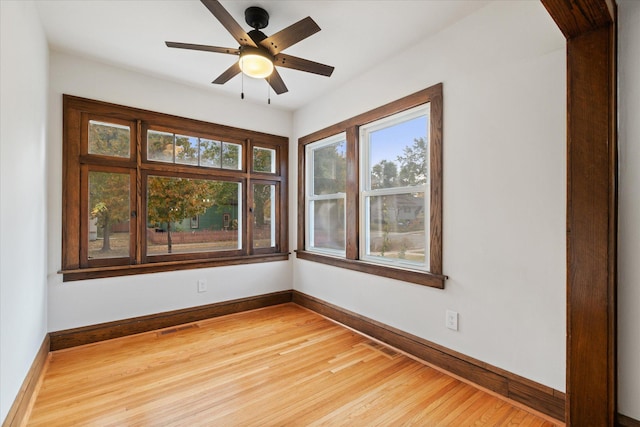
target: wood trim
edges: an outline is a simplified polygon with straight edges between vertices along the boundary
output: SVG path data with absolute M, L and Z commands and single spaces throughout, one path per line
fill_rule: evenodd
M 279 176 L 283 178 L 280 185 L 279 210 L 277 213 L 278 217 L 278 224 L 279 230 L 278 235 L 280 240 L 278 247 L 280 252 L 288 253 L 289 249 L 289 178 L 289 141 L 287 138 L 287 143 L 277 147 L 277 153 L 279 161 Z
M 443 97 L 442 88 L 440 85 L 440 90 L 433 95 L 430 102 L 431 113 L 430 114 L 430 141 L 429 145 L 430 151 L 430 223 L 430 261 L 429 268 L 432 273 L 441 275 L 443 272 L 443 253 L 442 240 L 443 218 Z
M 312 252 L 301 250 L 295 250 L 297 258 L 360 272 L 417 284 L 442 289 L 445 287 L 445 280 L 449 277 L 424 271 L 419 271 L 396 268 L 384 265 L 368 263 L 364 261 L 348 259 L 324 255 Z
M 601 27 L 611 24 L 614 20 L 616 6 L 615 5 L 615 0 L 541 0 L 541 1 L 566 38 L 569 39 Z
M 135 184 L 135 194 L 141 194 L 143 186 L 142 179 L 142 140 L 143 124 L 141 120 L 136 120 L 136 161 Z M 146 219 L 141 215 L 145 208 L 143 205 L 141 198 L 135 197 L 135 221 L 130 221 L 136 228 L 136 230 L 144 230 Z M 143 255 L 143 244 L 138 244 L 138 235 L 132 243 L 133 247 L 131 252 L 135 254 L 135 264 L 139 264 L 142 263 Z M 144 245 L 146 245 L 146 239 L 144 239 Z
M 564 393 L 457 352 L 408 333 L 339 307 L 319 299 L 294 290 L 293 295 L 293 302 L 397 348 L 420 359 L 461 377 L 510 399 L 524 404 L 536 410 L 559 420 L 564 418 L 565 397 Z
M 297 167 L 297 192 L 298 196 L 297 203 L 298 207 L 297 230 L 297 239 L 296 243 L 298 249 L 304 249 L 306 236 L 305 237 L 306 218 L 305 214 L 306 208 L 306 187 L 305 183 L 306 171 L 306 164 L 305 160 L 306 156 L 306 147 L 299 144 L 297 152 L 298 156 Z
M 611 199 L 615 195 L 616 187 L 611 185 L 611 176 L 617 170 L 611 151 L 616 145 L 611 126 L 615 121 L 610 103 L 615 85 L 604 84 L 612 66 L 612 27 L 605 27 L 571 39 L 568 43 L 568 67 L 574 70 L 569 76 L 568 93 L 569 112 L 567 217 L 567 245 L 568 277 L 567 300 L 569 306 L 567 320 L 567 378 L 571 386 L 568 390 L 567 422 L 584 426 L 587 420 L 596 425 L 614 425 L 616 384 L 615 365 L 615 299 L 613 294 L 615 273 L 610 264 L 615 258 L 615 242 L 610 239 L 611 234 L 615 235 L 615 205 Z
M 31 402 L 36 393 L 36 390 L 46 366 L 50 349 L 50 338 L 48 333 L 44 338 L 42 343 L 38 351 L 11 407 L 1 427 L 16 427 L 24 425 L 30 410 Z
M 289 257 L 289 253 L 275 253 L 271 254 L 249 255 L 223 257 L 212 259 L 192 259 L 188 260 L 156 262 L 133 265 L 129 265 L 63 270 L 59 271 L 63 276 L 63 282 L 101 278 L 160 272 L 215 267 L 279 261 L 286 261 Z
M 591 425 L 614 426 L 617 400 L 616 354 L 617 220 L 617 139 L 616 20 L 617 8 L 614 0 L 540 0 L 567 39 L 567 362 L 567 386 L 566 419 L 567 425 Z
M 292 291 L 281 291 L 272 293 L 227 301 L 206 305 L 116 321 L 59 331 L 50 333 L 51 341 L 51 351 L 63 349 L 126 336 L 221 316 L 234 313 L 285 303 L 292 301 Z
M 93 114 L 108 117 L 115 117 L 127 121 L 141 120 L 147 123 L 153 128 L 162 127 L 176 133 L 185 132 L 196 132 L 214 139 L 222 138 L 229 142 L 242 143 L 247 138 L 262 142 L 280 145 L 282 140 L 287 138 L 282 136 L 217 124 L 148 110 L 95 100 L 64 94 L 63 98 L 69 108 L 81 111 L 89 111 Z M 212 123 L 216 127 L 212 134 Z M 188 121 L 188 128 L 184 127 Z
M 80 225 L 78 209 L 80 202 L 80 192 L 72 190 L 80 187 L 80 168 L 79 164 L 80 144 L 63 144 L 63 163 L 62 178 L 64 183 L 69 183 L 69 185 L 63 185 L 62 204 L 62 244 L 61 265 L 71 269 L 80 267 L 80 243 L 77 237 L 80 233 Z M 81 113 L 70 108 L 68 98 L 63 96 L 63 140 L 65 141 L 71 138 L 79 139 L 81 131 Z
M 640 421 L 624 415 L 623 415 L 619 413 L 617 415 L 616 426 L 621 427 L 640 427 Z
M 402 98 L 338 123 L 305 136 L 299 139 L 299 147 L 343 132 L 350 127 L 357 127 L 409 109 L 425 103 L 437 96 L 442 94 L 443 83 L 439 83 L 409 95 Z
M 359 256 L 360 246 L 360 212 L 361 206 L 359 206 L 360 201 L 359 192 L 360 166 L 360 157 L 359 128 L 356 126 L 352 126 L 346 129 L 347 158 L 346 179 L 346 241 L 345 254 L 347 259 L 352 260 L 357 260 Z M 299 249 L 305 249 L 304 246 L 299 246 Z

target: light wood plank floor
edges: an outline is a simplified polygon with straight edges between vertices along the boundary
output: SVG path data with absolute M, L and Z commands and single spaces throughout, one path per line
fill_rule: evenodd
M 549 426 L 553 424 L 488 393 L 475 388 L 293 304 L 278 306 L 216 318 L 181 327 L 53 352 L 28 422 L 29 426 L 316 426 L 323 425 L 376 426 L 406 425 L 425 426 Z

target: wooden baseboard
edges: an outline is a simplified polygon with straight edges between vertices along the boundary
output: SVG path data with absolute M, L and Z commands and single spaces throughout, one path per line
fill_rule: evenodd
M 63 349 L 126 336 L 198 321 L 225 315 L 279 304 L 292 301 L 292 291 L 288 290 L 268 294 L 221 302 L 208 305 L 178 310 L 145 316 L 65 330 L 50 333 L 51 341 L 51 351 Z
M 519 402 L 533 409 L 559 420 L 564 420 L 565 395 L 561 392 L 446 348 L 418 337 L 297 291 L 293 291 L 293 302 L 397 348 L 420 359 L 515 401 Z
M 616 425 L 619 427 L 640 427 L 640 421 L 630 417 L 617 413 Z
M 44 338 L 42 343 L 23 382 L 21 387 L 1 427 L 17 427 L 23 425 L 29 412 L 31 401 L 35 394 L 39 382 L 46 365 L 50 349 L 50 339 L 48 333 Z

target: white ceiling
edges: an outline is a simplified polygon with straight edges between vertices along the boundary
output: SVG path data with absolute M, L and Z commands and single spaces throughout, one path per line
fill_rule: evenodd
M 232 55 L 167 48 L 163 42 L 172 41 L 237 48 L 237 43 L 202 3 L 196 0 L 41 0 L 36 2 L 50 46 L 53 50 L 72 54 L 146 74 L 186 84 L 219 94 L 240 97 L 242 80 L 238 75 L 222 86 L 209 83 L 237 60 Z M 245 30 L 250 31 L 244 20 L 244 10 L 250 6 L 260 6 L 270 14 L 269 26 L 262 30 L 268 36 L 308 16 L 312 17 L 323 30 L 285 50 L 289 54 L 334 66 L 335 70 L 330 78 L 283 68 L 278 69 L 290 92 L 280 95 L 271 94 L 272 107 L 294 110 L 310 102 L 317 96 L 337 88 L 360 73 L 406 49 L 486 5 L 489 0 L 415 0 L 411 1 L 395 0 L 301 0 L 221 0 L 222 4 Z M 244 77 L 245 99 L 249 102 L 266 103 L 268 84 L 263 80 L 255 80 Z

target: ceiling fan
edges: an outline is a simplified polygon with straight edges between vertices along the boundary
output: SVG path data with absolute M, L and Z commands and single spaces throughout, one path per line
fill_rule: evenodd
M 251 77 L 258 78 L 265 78 L 269 84 L 278 95 L 289 91 L 274 66 L 278 66 L 331 77 L 334 67 L 293 56 L 281 53 L 285 49 L 320 31 L 320 28 L 312 18 L 307 17 L 268 37 L 260 30 L 266 27 L 269 21 L 269 15 L 264 9 L 255 6 L 245 9 L 245 22 L 254 29 L 247 33 L 217 0 L 200 0 L 236 40 L 241 45 L 237 48 L 231 48 L 176 42 L 165 42 L 168 47 L 221 53 L 239 56 L 239 60 L 211 82 L 217 84 L 223 84 L 241 72 Z

